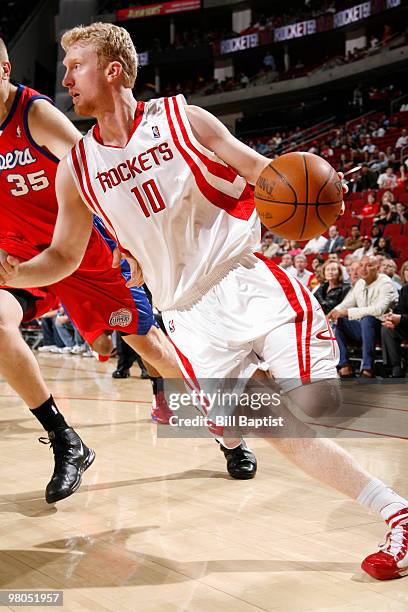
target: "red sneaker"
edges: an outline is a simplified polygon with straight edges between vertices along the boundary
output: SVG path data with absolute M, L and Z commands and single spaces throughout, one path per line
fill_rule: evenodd
M 361 564 L 362 569 L 371 576 L 379 580 L 388 580 L 408 575 L 408 508 L 404 508 L 389 518 L 386 523 L 390 526 L 390 531 L 386 536 L 385 542 L 380 546 L 379 551 L 366 557 Z
M 161 391 L 155 396 L 153 396 L 151 412 L 151 416 L 153 421 L 161 424 L 168 424 L 170 419 L 173 415 L 173 413 L 169 407 L 165 398 L 163 391 Z

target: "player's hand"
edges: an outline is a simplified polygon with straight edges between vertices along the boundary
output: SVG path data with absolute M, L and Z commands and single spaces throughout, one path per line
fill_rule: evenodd
M 344 180 L 344 173 L 342 172 L 338 172 L 338 176 L 341 181 L 342 185 L 343 193 L 343 197 L 348 193 L 349 189 L 348 185 L 347 184 Z M 343 215 L 345 210 L 345 206 L 344 199 L 342 203 L 342 208 L 340 214 Z
M 144 284 L 144 280 L 142 270 L 137 260 L 130 256 L 131 255 L 126 255 L 125 259 L 128 263 L 130 268 L 131 274 L 129 281 L 126 283 L 126 287 L 131 288 L 135 286 L 139 287 Z
M 9 285 L 12 281 L 18 274 L 18 272 L 20 261 L 3 250 L 0 250 L 0 284 L 5 285 Z

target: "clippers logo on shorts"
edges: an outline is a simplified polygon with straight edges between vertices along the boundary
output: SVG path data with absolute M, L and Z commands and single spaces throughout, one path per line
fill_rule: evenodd
M 109 325 L 112 327 L 118 326 L 121 327 L 127 327 L 131 323 L 132 319 L 132 315 L 131 311 L 125 308 L 120 309 L 120 310 L 112 312 L 109 319 Z
M 170 320 L 168 324 L 169 329 L 170 333 L 174 333 L 175 331 L 175 329 L 174 320 Z
M 154 125 L 156 126 L 152 126 L 152 131 L 154 138 L 160 138 L 160 132 L 158 126 Z

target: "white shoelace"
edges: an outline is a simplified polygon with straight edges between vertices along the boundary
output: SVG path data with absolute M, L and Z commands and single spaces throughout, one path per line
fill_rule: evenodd
M 401 551 L 404 546 L 406 547 L 406 543 L 404 541 L 404 529 L 408 524 L 404 523 L 394 527 L 391 531 L 387 533 L 386 538 L 384 543 L 380 545 L 379 549 L 385 553 L 389 554 L 395 558 Z

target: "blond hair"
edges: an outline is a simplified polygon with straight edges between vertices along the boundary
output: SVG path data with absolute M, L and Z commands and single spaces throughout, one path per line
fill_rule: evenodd
M 123 28 L 110 23 L 97 22 L 87 26 L 79 26 L 65 32 L 61 40 L 61 45 L 65 53 L 73 44 L 90 44 L 94 47 L 99 59 L 107 62 L 118 61 L 122 66 L 125 87 L 133 88 L 136 80 L 138 64 L 138 57 L 133 43 L 130 34 Z

